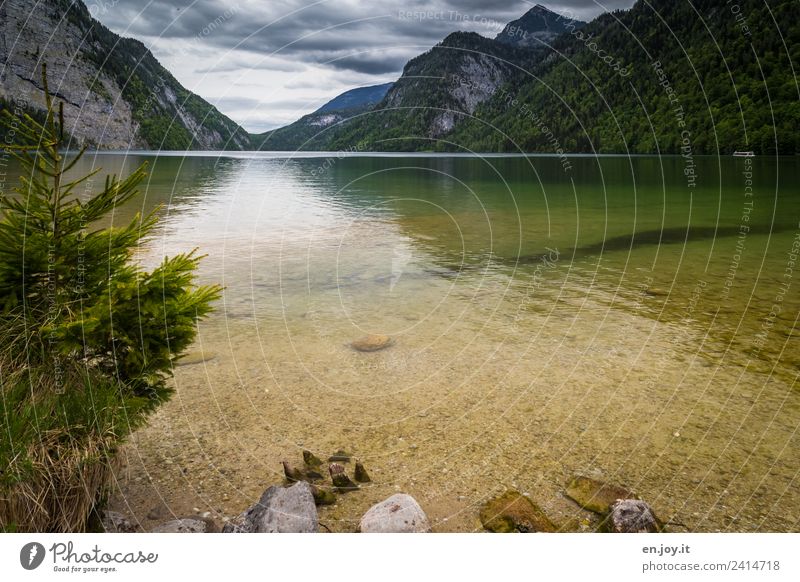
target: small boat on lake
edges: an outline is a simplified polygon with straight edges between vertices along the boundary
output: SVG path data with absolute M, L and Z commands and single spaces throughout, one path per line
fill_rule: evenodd
M 752 151 L 735 151 L 732 156 L 739 157 L 754 157 L 755 153 Z

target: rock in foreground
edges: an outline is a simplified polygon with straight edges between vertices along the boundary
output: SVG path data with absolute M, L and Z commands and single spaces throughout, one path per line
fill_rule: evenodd
M 406 494 L 395 494 L 384 501 L 372 506 L 360 520 L 359 531 L 363 533 L 426 533 L 431 531 L 430 524 L 426 515 L 414 498 Z
M 266 490 L 259 501 L 223 527 L 223 533 L 317 533 L 319 524 L 315 502 L 311 487 L 308 483 L 301 481 L 287 488 L 272 486 Z
M 390 336 L 379 334 L 369 334 L 354 341 L 349 345 L 356 350 L 363 352 L 369 352 L 378 351 L 389 347 L 394 343 Z
M 186 517 L 168 521 L 159 525 L 152 530 L 152 533 L 214 533 L 218 532 L 217 527 L 212 520 L 206 518 L 196 517 Z
M 606 483 L 584 476 L 575 476 L 567 486 L 566 495 L 583 508 L 601 514 L 606 514 L 610 511 L 610 507 L 619 499 L 634 499 L 638 497 L 630 491 L 622 487 Z
M 611 506 L 609 514 L 604 523 L 605 528 L 611 533 L 657 533 L 661 531 L 661 526 L 652 509 L 646 502 L 634 499 L 622 499 L 617 501 Z
M 506 533 L 519 532 L 523 533 L 546 532 L 554 532 L 558 530 L 555 526 L 541 509 L 529 499 L 516 491 L 508 491 L 502 495 L 494 498 L 485 503 L 480 512 L 480 518 L 483 525 L 487 530 L 497 533 Z

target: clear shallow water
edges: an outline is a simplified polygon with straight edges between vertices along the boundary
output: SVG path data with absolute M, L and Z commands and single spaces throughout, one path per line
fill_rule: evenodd
M 559 525 L 576 530 L 587 516 L 560 495 L 566 478 L 580 472 L 634 487 L 665 519 L 683 523 L 692 531 L 797 531 L 800 517 L 798 434 L 800 395 L 796 385 L 800 361 L 798 270 L 790 263 L 800 241 L 800 163 L 795 159 L 695 158 L 696 186 L 688 187 L 682 157 L 574 157 L 566 172 L 557 158 L 401 156 L 287 158 L 273 155 L 161 156 L 100 154 L 94 162 L 110 172 L 123 173 L 147 159 L 152 172 L 143 194 L 131 208 L 120 209 L 115 221 L 163 204 L 161 228 L 141 253 L 144 262 L 198 246 L 205 255 L 200 279 L 223 282 L 227 289 L 215 315 L 202 324 L 197 347 L 215 358 L 176 369 L 177 396 L 128 447 L 130 466 L 114 504 L 143 521 L 159 499 L 176 515 L 208 510 L 219 517 L 236 515 L 281 477 L 279 460 L 299 461 L 302 447 L 326 456 L 342 446 L 364 461 L 375 483 L 321 511 L 321 520 L 333 530 L 351 531 L 366 507 L 399 489 L 414 494 L 442 531 L 480 529 L 476 511 L 484 497 L 510 486 L 530 494 Z M 351 340 L 370 332 L 392 334 L 397 344 L 384 351 L 363 355 L 347 347 Z

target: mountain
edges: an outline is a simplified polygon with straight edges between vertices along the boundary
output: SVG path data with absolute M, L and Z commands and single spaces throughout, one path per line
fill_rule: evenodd
M 304 116 L 292 124 L 260 134 L 251 136 L 252 143 L 261 150 L 284 151 L 323 149 L 329 134 L 323 130 L 335 124 L 340 124 L 370 109 L 382 101 L 386 94 L 392 88 L 393 82 L 379 85 L 358 88 L 347 91 L 334 98 L 312 113 Z
M 44 102 L 40 71 L 42 62 L 47 64 L 49 89 L 64 102 L 65 124 L 74 140 L 94 147 L 113 149 L 141 148 L 154 149 L 249 149 L 249 134 L 207 102 L 186 89 L 159 63 L 148 49 L 139 41 L 120 37 L 92 18 L 81 0 L 3 0 L 0 4 L 0 107 L 19 108 L 40 117 Z
M 386 98 L 365 116 L 330 131 L 326 149 L 427 150 L 445 151 L 654 153 L 681 154 L 687 159 L 687 177 L 691 176 L 691 155 L 729 153 L 736 150 L 788 154 L 800 153 L 800 92 L 793 73 L 800 69 L 800 20 L 796 0 L 738 0 L 735 9 L 716 0 L 696 0 L 676 3 L 672 0 L 639 0 L 630 10 L 606 13 L 586 25 L 564 19 L 565 31 L 545 45 L 521 47 L 508 41 L 514 31 L 509 24 L 502 42 L 460 32 L 410 62 Z M 541 32 L 540 8 L 531 18 L 517 21 Z M 550 29 L 555 19 L 544 13 Z
M 800 14 L 796 0 L 737 0 L 735 7 L 713 0 L 674 1 L 668 0 L 640 0 L 629 10 L 603 14 L 580 30 L 571 30 L 554 40 L 555 53 L 536 67 L 514 96 L 536 114 L 524 115 L 497 99 L 486 103 L 476 114 L 482 123 L 470 118 L 445 137 L 455 142 L 481 151 L 553 151 L 558 148 L 572 152 L 647 153 L 683 154 L 687 162 L 687 177 L 692 176 L 691 157 L 696 154 L 729 154 L 740 149 L 765 154 L 800 154 L 800 94 L 794 72 L 800 69 Z M 486 123 L 504 130 L 486 133 Z
M 371 149 L 392 150 L 429 149 L 433 140 L 447 134 L 466 116 L 472 115 L 480 104 L 491 98 L 497 90 L 519 76 L 535 54 L 481 36 L 475 33 L 457 32 L 451 34 L 430 50 L 407 63 L 400 78 L 388 92 L 382 102 L 366 114 L 330 131 L 330 149 L 359 147 L 366 142 L 373 142 Z
M 570 20 L 538 5 L 521 18 L 511 23 L 493 40 L 474 33 L 454 32 L 430 50 L 407 63 L 399 80 L 387 86 L 382 99 L 376 99 L 360 108 L 336 112 L 330 109 L 342 108 L 339 100 L 348 96 L 349 92 L 332 101 L 333 107 L 325 106 L 289 126 L 274 131 L 264 141 L 260 148 L 274 150 L 291 150 L 360 149 L 365 142 L 374 143 L 370 147 L 386 150 L 430 149 L 435 139 L 449 133 L 466 117 L 473 115 L 479 106 L 493 97 L 498 90 L 508 85 L 519 83 L 529 69 L 548 53 L 547 43 L 569 26 L 579 28 L 586 23 Z
M 354 110 L 361 109 L 373 106 L 381 101 L 394 84 L 392 83 L 384 84 L 353 89 L 345 92 L 331 100 L 317 110 L 316 113 Z
M 582 28 L 587 23 L 568 18 L 552 11 L 541 5 L 537 4 L 520 18 L 509 23 L 495 38 L 498 42 L 524 48 L 532 48 L 552 43 L 557 37 L 566 32 Z

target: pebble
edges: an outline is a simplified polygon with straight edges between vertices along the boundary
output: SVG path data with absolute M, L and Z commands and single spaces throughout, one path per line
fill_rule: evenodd
M 391 337 L 380 334 L 370 334 L 351 342 L 351 347 L 358 351 L 369 352 L 381 350 L 391 346 L 393 342 Z

